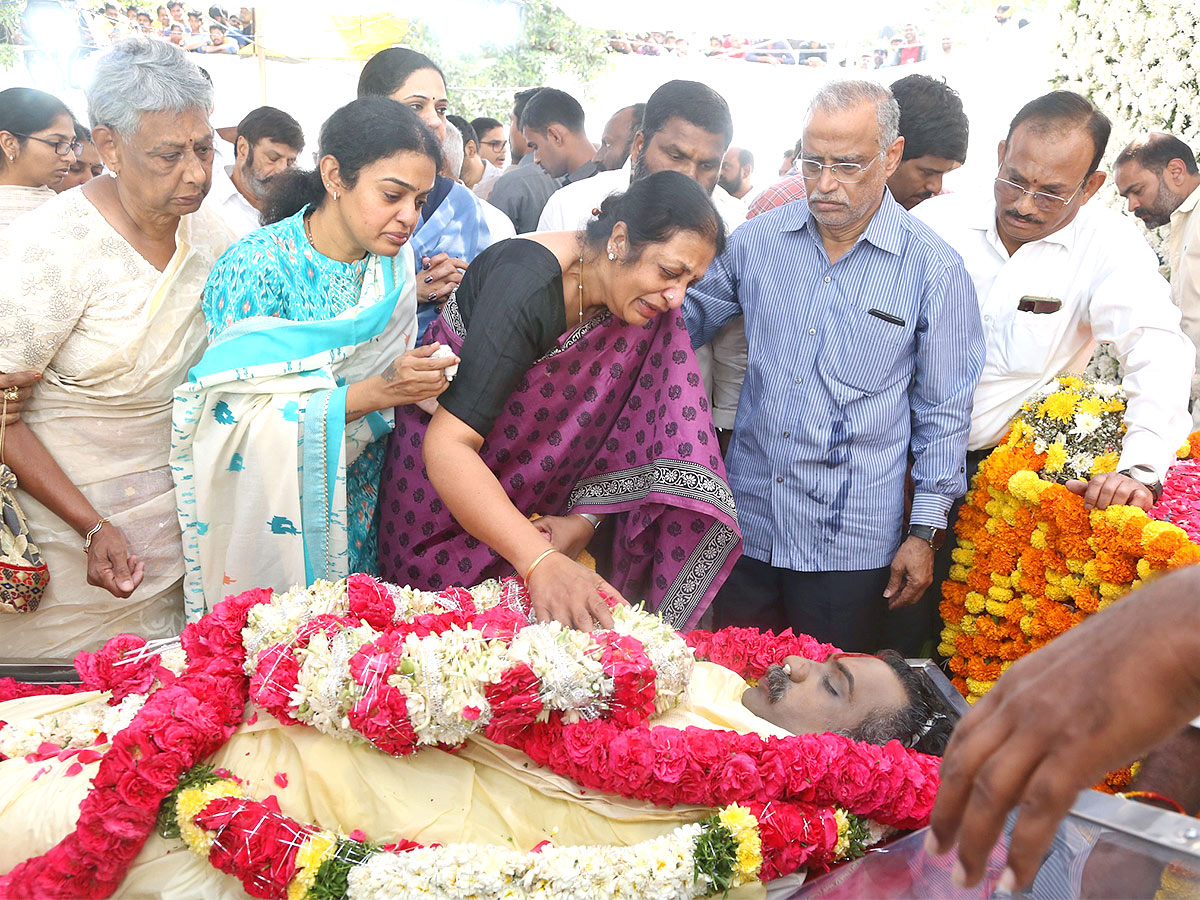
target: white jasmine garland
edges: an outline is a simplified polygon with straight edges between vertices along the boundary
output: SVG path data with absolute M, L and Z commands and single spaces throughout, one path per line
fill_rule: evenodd
M 81 749 L 94 746 L 100 735 L 110 737 L 127 727 L 148 699 L 146 694 L 132 694 L 125 697 L 115 707 L 107 704 L 108 692 L 55 714 L 8 722 L 0 731 L 0 753 L 9 758 L 21 757 L 36 752 L 43 743 L 49 742 L 63 749 Z
M 454 844 L 393 854 L 380 852 L 349 872 L 348 900 L 382 900 L 399 897 L 423 897 L 432 900 L 482 900 L 486 898 L 538 898 L 567 900 L 686 900 L 707 895 L 712 885 L 706 877 L 696 880 L 693 847 L 702 827 L 696 823 L 630 847 L 547 847 L 534 854 L 495 846 Z

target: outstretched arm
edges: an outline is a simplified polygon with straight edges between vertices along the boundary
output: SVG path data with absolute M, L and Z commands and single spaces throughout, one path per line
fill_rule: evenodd
M 1006 890 L 1031 883 L 1059 824 L 1080 791 L 1099 781 L 1107 771 L 1127 764 L 1180 729 L 1200 711 L 1200 631 L 1194 626 L 1200 617 L 1200 567 L 1190 567 L 1142 588 L 1062 635 L 1051 644 L 1019 660 L 958 724 L 941 766 L 941 785 L 931 822 L 930 850 L 942 853 L 957 844 L 960 880 L 971 886 L 982 878 L 990 851 L 999 838 L 1009 810 L 1020 807 L 1008 854 L 1008 869 L 1000 883 Z
M 602 578 L 557 550 L 538 561 L 551 547 L 546 536 L 516 508 L 478 453 L 485 439 L 442 406 L 434 414 L 423 442 L 423 456 L 429 479 L 452 515 L 469 534 L 479 539 L 511 563 L 518 574 L 529 575 L 527 583 L 534 611 L 540 621 L 556 620 L 584 631 L 592 630 L 594 619 L 604 628 L 612 628 L 613 620 L 600 591 L 623 603 L 620 593 Z

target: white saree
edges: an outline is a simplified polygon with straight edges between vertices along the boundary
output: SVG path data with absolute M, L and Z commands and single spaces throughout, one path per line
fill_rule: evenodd
M 80 650 L 94 649 L 116 633 L 131 632 L 151 638 L 178 634 L 183 624 L 181 582 L 183 563 L 168 459 L 172 394 L 202 353 L 205 333 L 199 298 L 209 271 L 233 236 L 215 216 L 203 209 L 181 219 L 176 236 L 177 251 L 161 273 L 120 236 L 79 189 L 52 198 L 0 236 L 0 371 L 41 371 L 43 376 L 21 418 L 101 515 L 123 531 L 131 552 L 145 562 L 145 580 L 127 600 L 87 584 L 81 536 L 23 490 L 18 496 L 51 574 L 48 590 L 37 612 L 0 617 L 0 657 L 72 656 Z
M 407 244 L 396 257 L 369 257 L 358 302 L 332 318 L 302 321 L 259 315 L 240 320 L 220 333 L 175 395 L 172 459 L 186 563 L 185 602 L 188 621 L 197 620 L 228 594 L 259 586 L 282 590 L 320 578 L 339 579 L 351 573 L 349 538 L 347 479 L 348 469 L 368 445 L 390 432 L 394 421 L 391 408 L 346 423 L 346 386 L 382 371 L 393 358 L 416 346 L 417 334 L 413 250 Z

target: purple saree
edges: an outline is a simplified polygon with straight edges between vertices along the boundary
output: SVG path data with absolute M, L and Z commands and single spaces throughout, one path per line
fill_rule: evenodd
M 524 514 L 559 515 L 588 512 L 609 517 L 599 535 L 611 534 L 612 571 L 602 572 L 632 603 L 643 600 L 677 628 L 694 628 L 741 552 L 733 503 L 697 365 L 682 316 L 674 310 L 642 326 L 628 325 L 605 312 L 568 331 L 522 378 L 479 452 L 516 507 Z M 429 483 L 420 454 L 429 417 L 414 406 L 398 408 L 381 482 L 379 564 L 383 578 L 432 590 L 512 574 L 512 566 L 459 526 Z M 431 327 L 433 338 L 460 352 L 466 331 L 453 298 Z

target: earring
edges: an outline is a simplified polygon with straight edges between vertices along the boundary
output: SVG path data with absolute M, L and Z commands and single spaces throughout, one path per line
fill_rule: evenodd
M 616 257 L 610 244 L 608 248 L 607 257 L 610 261 L 614 261 Z
M 339 199 L 339 195 L 337 191 L 333 191 L 333 198 L 335 202 Z

